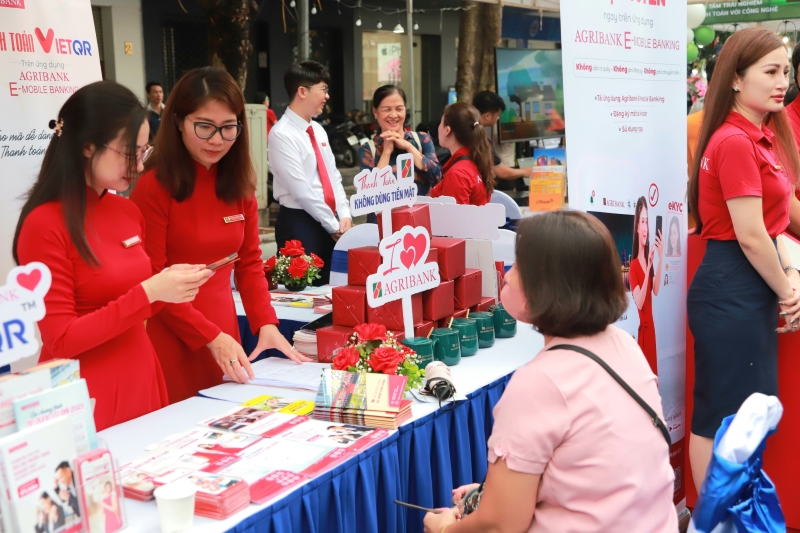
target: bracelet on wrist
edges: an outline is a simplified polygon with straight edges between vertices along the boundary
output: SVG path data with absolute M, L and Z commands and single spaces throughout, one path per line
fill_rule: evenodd
M 783 269 L 784 273 L 788 275 L 789 271 L 793 270 L 800 275 L 800 267 L 797 266 L 793 264 L 783 267 Z

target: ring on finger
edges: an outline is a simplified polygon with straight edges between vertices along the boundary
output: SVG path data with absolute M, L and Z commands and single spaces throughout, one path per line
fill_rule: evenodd
M 230 365 L 233 366 L 237 361 L 238 360 L 229 360 Z

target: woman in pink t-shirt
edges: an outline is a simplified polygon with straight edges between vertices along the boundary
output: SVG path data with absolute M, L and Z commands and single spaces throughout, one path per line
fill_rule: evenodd
M 504 307 L 517 319 L 531 324 L 544 335 L 546 346 L 530 363 L 516 371 L 493 412 L 495 423 L 488 443 L 490 463 L 478 509 L 461 520 L 459 503 L 474 485 L 454 489 L 454 508 L 425 516 L 426 533 L 458 533 L 496 531 L 522 531 L 541 533 L 640 532 L 675 533 L 679 526 L 673 502 L 674 473 L 669 460 L 669 447 L 664 435 L 656 428 L 645 410 L 596 362 L 581 353 L 564 349 L 548 351 L 554 345 L 571 344 L 593 352 L 606 363 L 663 419 L 656 378 L 633 337 L 612 325 L 627 309 L 620 262 L 612 237 L 599 220 L 584 213 L 573 211 L 552 213 L 524 219 L 518 227 L 516 264 L 506 275 L 507 284 L 501 294 Z

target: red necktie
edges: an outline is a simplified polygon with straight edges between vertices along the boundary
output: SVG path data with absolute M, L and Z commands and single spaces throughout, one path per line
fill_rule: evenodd
M 324 200 L 335 216 L 336 216 L 336 200 L 325 163 L 314 134 L 313 127 L 309 126 L 307 130 L 306 130 L 310 137 L 311 143 L 313 147 L 317 161 L 317 165 L 323 189 Z

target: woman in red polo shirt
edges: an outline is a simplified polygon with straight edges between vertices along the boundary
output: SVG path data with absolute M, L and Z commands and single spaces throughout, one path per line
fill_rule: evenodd
M 690 181 L 689 199 L 701 237 L 707 241 L 706 254 L 692 281 L 687 300 L 688 321 L 694 338 L 695 366 L 694 408 L 689 449 L 693 477 L 699 492 L 713 448 L 713 438 L 724 417 L 734 414 L 746 398 L 756 392 L 777 396 L 777 332 L 797 332 L 800 315 L 800 276 L 779 238 L 788 226 L 790 201 L 800 166 L 800 159 L 782 103 L 788 85 L 789 66 L 781 38 L 767 29 L 753 28 L 737 32 L 727 41 L 717 61 L 715 73 L 706 98 L 705 115 Z M 778 304 L 787 323 L 779 328 Z
M 443 168 L 444 175 L 441 182 L 431 190 L 430 197 L 453 196 L 458 204 L 485 205 L 489 200 L 495 183 L 494 168 L 491 146 L 479 121 L 479 112 L 472 106 L 465 103 L 457 103 L 447 107 L 440 123 L 438 131 L 440 145 L 450 151 L 452 155 Z

